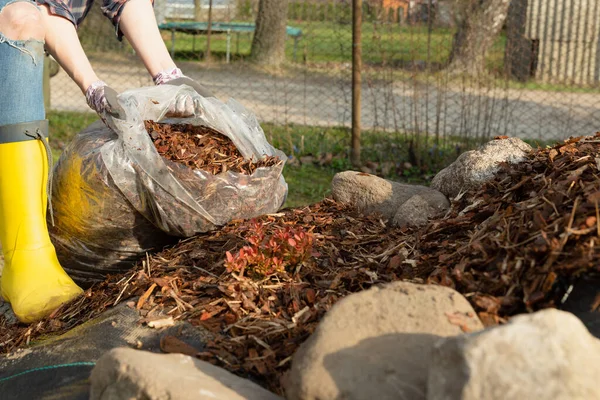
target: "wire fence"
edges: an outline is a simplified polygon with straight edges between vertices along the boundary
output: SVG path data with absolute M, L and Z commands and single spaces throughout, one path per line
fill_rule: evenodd
M 474 74 L 449 67 L 456 51 L 457 34 L 466 18 L 459 3 L 475 3 L 471 0 L 420 0 L 364 1 L 362 32 L 363 62 L 361 128 L 438 139 L 450 137 L 484 140 L 499 134 L 539 140 L 554 140 L 593 133 L 600 128 L 600 6 L 597 0 L 512 0 L 500 33 L 492 36 L 492 44 L 482 57 L 483 73 Z M 177 64 L 188 75 L 206 85 L 222 98 L 234 98 L 256 113 L 260 121 L 280 125 L 351 126 L 352 1 L 291 0 L 289 7 L 285 65 L 277 70 L 259 67 L 248 61 L 257 11 L 257 0 L 213 0 L 210 63 L 206 59 L 207 36 L 172 28 L 162 30 L 163 37 Z M 117 41 L 112 27 L 95 5 L 79 32 L 83 45 L 99 76 L 118 90 L 153 84 L 150 77 L 127 43 Z M 206 21 L 209 0 L 155 0 L 155 9 L 159 23 L 196 20 Z M 62 70 L 50 79 L 52 109 L 88 111 L 83 96 Z M 483 40 L 481 33 L 462 40 Z

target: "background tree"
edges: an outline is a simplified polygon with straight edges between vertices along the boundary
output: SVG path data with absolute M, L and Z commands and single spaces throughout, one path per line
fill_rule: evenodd
M 194 0 L 194 17 L 195 21 L 202 21 L 203 16 L 202 15 L 202 0 Z
M 485 57 L 493 45 L 505 22 L 511 0 L 458 0 L 457 14 L 458 20 L 458 29 L 454 37 L 448 68 L 451 72 L 466 73 L 477 76 L 485 71 Z
M 260 0 L 256 20 L 256 28 L 252 43 L 250 56 L 251 60 L 261 65 L 278 66 L 285 60 L 285 46 L 288 6 L 289 0 Z
M 534 65 L 534 54 L 533 50 L 534 42 L 526 36 L 526 29 L 528 6 L 528 0 L 511 0 L 506 23 L 506 31 L 507 41 L 505 49 L 505 72 L 512 78 L 521 81 L 525 81 L 532 77 Z

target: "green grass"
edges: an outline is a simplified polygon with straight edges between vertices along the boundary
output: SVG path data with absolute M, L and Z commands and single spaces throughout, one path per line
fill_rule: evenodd
M 286 166 L 284 170 L 284 176 L 288 185 L 288 197 L 283 208 L 292 207 L 298 207 L 312 204 L 321 200 L 330 194 L 330 189 L 331 181 L 336 171 L 330 168 L 317 167 L 313 165 L 304 165 L 300 166 Z
M 392 163 L 400 165 L 406 162 L 413 164 L 411 168 L 402 168 L 401 175 L 390 173 L 386 177 L 397 179 L 415 179 L 418 175 L 421 182 L 426 176 L 438 171 L 454 160 L 460 152 L 474 147 L 479 144 L 476 140 L 463 137 L 443 137 L 436 140 L 436 136 L 416 136 L 410 133 L 398 132 L 364 131 L 361 135 L 361 153 L 363 163 Z M 324 154 L 331 153 L 334 157 L 329 166 L 337 171 L 347 170 L 352 168 L 348 160 L 351 137 L 350 128 L 332 128 L 290 125 L 282 126 L 263 124 L 262 126 L 269 142 L 289 155 L 298 158 L 306 156 L 312 156 L 318 158 Z
M 443 63 L 447 60 L 452 44 L 453 30 L 442 28 L 436 28 L 429 34 L 427 26 L 408 26 L 396 24 L 364 23 L 362 32 L 363 62 L 367 64 L 406 65 L 415 61 L 427 62 L 435 65 Z M 352 58 L 352 34 L 351 25 L 331 22 L 306 22 L 290 20 L 287 25 L 302 29 L 303 34 L 298 43 L 297 60 L 312 63 L 339 63 L 350 62 Z M 206 36 L 176 33 L 176 50 L 175 55 L 177 60 L 201 60 L 206 47 Z M 231 34 L 231 50 L 233 59 L 242 59 L 249 56 L 252 42 L 252 33 Z M 224 60 L 226 52 L 226 34 L 212 34 L 211 39 L 211 54 Z M 492 50 L 489 58 L 493 64 L 502 62 L 505 42 L 504 37 L 500 37 Z M 294 52 L 294 39 L 288 36 L 286 47 L 286 53 L 288 60 L 292 61 Z M 163 37 L 168 47 L 171 48 L 171 32 L 163 31 Z

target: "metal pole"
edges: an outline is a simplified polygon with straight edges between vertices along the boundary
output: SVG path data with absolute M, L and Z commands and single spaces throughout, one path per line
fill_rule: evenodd
M 227 40 L 226 59 L 226 63 L 229 63 L 230 61 L 230 54 L 231 36 L 231 29 L 228 29 L 227 32 Z
M 294 39 L 293 57 L 293 61 L 295 62 L 297 58 L 297 54 L 298 42 L 299 36 L 295 36 Z
M 206 61 L 211 61 L 211 41 L 212 19 L 212 7 L 213 1 L 209 0 L 208 20 L 207 35 L 207 42 L 206 57 Z
M 362 13 L 362 0 L 353 0 L 353 37 L 352 66 L 352 128 L 351 151 L 351 163 L 357 167 L 361 165 L 361 143 L 360 139 L 361 133 L 361 78 L 362 60 L 361 37 Z

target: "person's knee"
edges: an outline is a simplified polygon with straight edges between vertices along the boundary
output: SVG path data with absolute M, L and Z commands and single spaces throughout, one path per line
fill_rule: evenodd
M 15 2 L 4 7 L 0 12 L 0 31 L 8 40 L 44 40 L 45 32 L 41 12 L 34 4 L 27 2 Z

